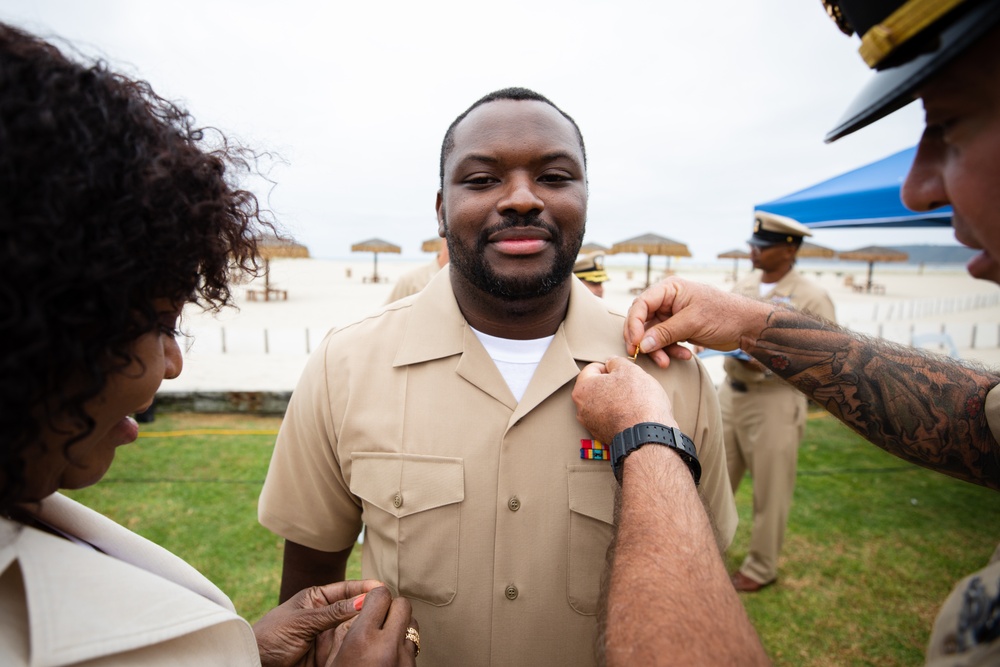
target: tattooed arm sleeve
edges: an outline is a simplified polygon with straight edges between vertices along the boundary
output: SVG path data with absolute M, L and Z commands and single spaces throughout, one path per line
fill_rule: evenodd
M 878 447 L 904 460 L 971 482 L 1000 490 L 1000 447 L 990 430 L 984 410 L 987 392 L 1000 382 L 1000 373 L 881 340 L 868 338 L 786 309 L 775 309 L 768 318 L 767 325 L 755 341 L 743 341 L 742 348 Z

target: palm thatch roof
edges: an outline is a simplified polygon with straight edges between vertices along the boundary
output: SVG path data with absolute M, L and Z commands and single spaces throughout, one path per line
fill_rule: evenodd
M 666 237 L 651 233 L 647 233 L 630 239 L 615 243 L 610 250 L 610 254 L 625 253 L 641 253 L 649 255 L 680 257 L 691 257 L 691 253 L 685 244 Z
M 394 253 L 401 253 L 401 247 L 384 240 L 376 238 L 372 238 L 352 245 L 350 251 L 355 252 Z
M 424 252 L 431 252 L 435 253 L 439 252 L 446 240 L 440 237 L 436 237 L 423 241 L 420 249 Z

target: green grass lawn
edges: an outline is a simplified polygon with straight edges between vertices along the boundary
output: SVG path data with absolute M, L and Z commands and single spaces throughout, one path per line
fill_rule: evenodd
M 919 665 L 937 607 L 958 579 L 985 564 L 1000 539 L 1000 494 L 907 465 L 869 445 L 833 419 L 813 415 L 801 448 L 797 486 L 777 584 L 743 599 L 771 657 L 780 665 Z M 139 442 L 120 449 L 114 466 L 100 485 L 68 494 L 175 552 L 204 573 L 230 595 L 240 613 L 253 622 L 276 603 L 283 542 L 256 522 L 256 503 L 280 420 L 242 415 L 159 414 L 154 424 L 145 425 Z M 748 479 L 736 494 L 741 523 L 727 560 L 732 571 L 742 561 L 749 538 L 751 485 Z M 360 577 L 359 550 L 349 562 L 348 577 Z

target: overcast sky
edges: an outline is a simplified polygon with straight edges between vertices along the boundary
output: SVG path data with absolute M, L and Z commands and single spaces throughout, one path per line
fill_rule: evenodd
M 277 185 L 261 193 L 284 227 L 317 257 L 347 257 L 352 243 L 376 236 L 403 246 L 404 257 L 420 258 L 420 242 L 437 235 L 434 208 L 441 137 L 452 119 L 483 94 L 509 85 L 528 86 L 549 97 L 577 120 L 587 143 L 590 201 L 586 240 L 606 245 L 650 231 L 688 243 L 697 261 L 712 261 L 719 252 L 746 245 L 754 203 L 774 199 L 915 144 L 923 123 L 919 103 L 829 146 L 821 141 L 870 75 L 857 52 L 857 39 L 840 34 L 817 0 L 670 3 L 627 0 L 508 0 L 496 3 L 431 0 L 427 2 L 175 0 L 169 3 L 125 0 L 3 0 L 0 18 L 48 37 L 63 37 L 88 54 L 102 54 L 118 68 L 150 81 L 160 95 L 183 102 L 200 124 L 216 126 L 253 148 L 281 155 L 268 172 Z M 840 250 L 872 244 L 954 243 L 950 229 L 881 231 L 819 230 L 814 241 Z

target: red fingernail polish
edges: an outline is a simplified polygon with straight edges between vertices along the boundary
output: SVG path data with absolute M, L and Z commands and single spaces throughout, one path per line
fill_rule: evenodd
M 366 594 L 363 594 L 354 599 L 354 607 L 356 611 L 360 611 L 362 608 L 364 600 Z

